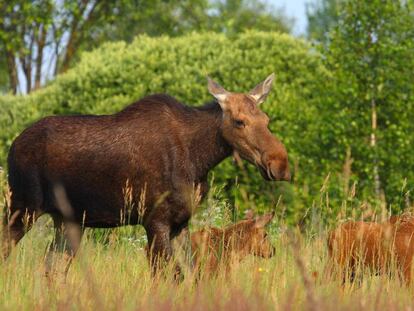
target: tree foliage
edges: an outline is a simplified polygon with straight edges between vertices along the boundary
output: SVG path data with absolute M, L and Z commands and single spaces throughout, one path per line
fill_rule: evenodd
M 175 36 L 194 31 L 211 31 L 229 34 L 236 34 L 248 30 L 252 30 L 290 32 L 293 21 L 285 16 L 283 11 L 277 9 L 260 0 L 189 0 L 179 1 L 175 0 L 169 1 L 160 0 L 148 1 L 131 1 L 125 0 L 119 8 L 118 18 L 114 19 L 112 23 L 99 30 L 103 40 L 124 40 L 129 42 L 136 36 L 142 34 L 153 36 L 166 35 Z
M 117 1 L 111 2 L 92 0 L 84 0 L 74 1 L 66 0 L 62 1 L 42 0 L 28 1 L 13 0 L 2 2 L 0 13 L 0 49 L 4 51 L 7 66 L 9 86 L 10 91 L 15 94 L 19 87 L 26 86 L 20 91 L 28 93 L 32 90 L 39 88 L 45 79 L 44 72 L 51 71 L 55 74 L 67 70 L 80 44 L 89 38 L 91 27 L 95 27 L 107 22 L 117 4 Z M 18 72 L 21 68 L 23 81 L 20 81 Z M 45 52 L 49 55 L 46 63 Z
M 360 189 L 367 192 L 371 197 L 380 197 L 384 195 L 389 203 L 394 203 L 401 207 L 410 202 L 410 193 L 414 185 L 414 158 L 410 150 L 414 143 L 414 89 L 414 29 L 413 8 L 411 3 L 389 0 L 366 1 L 350 0 L 343 4 L 338 24 L 332 33 L 330 44 L 325 47 L 326 63 L 333 76 L 326 89 L 329 93 L 327 101 L 321 109 L 326 125 L 323 129 L 324 149 L 329 150 L 327 156 L 333 164 L 344 157 L 348 148 L 353 159 L 352 170 L 358 181 Z
M 167 1 L 161 0 L 146 1 L 140 0 L 118 0 L 110 1 L 88 0 L 12 0 L 0 2 L 0 51 L 2 51 L 0 63 L 0 82 L 8 80 L 10 90 L 14 95 L 20 87 L 20 92 L 27 93 L 38 88 L 48 79 L 52 79 L 56 75 L 66 71 L 78 58 L 81 51 L 89 50 L 106 41 L 121 40 L 130 41 L 139 34 L 160 35 L 180 35 L 188 32 L 210 30 L 232 34 L 252 28 L 288 32 L 291 21 L 284 17 L 281 12 L 271 13 L 267 5 L 260 1 L 229 0 L 225 1 L 193 0 L 180 1 L 176 0 Z
M 344 0 L 318 0 L 306 4 L 306 13 L 308 22 L 307 29 L 307 36 L 311 39 L 321 43 L 326 43 L 329 39 L 329 35 L 331 31 L 337 25 L 339 16 L 338 10 L 341 2 L 344 2 Z

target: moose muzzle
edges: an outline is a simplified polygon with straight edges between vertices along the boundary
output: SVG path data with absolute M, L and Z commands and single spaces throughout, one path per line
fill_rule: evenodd
M 261 160 L 261 165 L 259 165 L 261 173 L 264 178 L 268 180 L 279 181 L 291 181 L 291 176 L 289 168 L 288 159 L 287 153 L 284 147 L 280 144 L 278 152 L 274 153 L 264 153 Z

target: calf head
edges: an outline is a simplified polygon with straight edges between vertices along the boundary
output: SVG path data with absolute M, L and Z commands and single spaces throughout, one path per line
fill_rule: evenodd
M 287 151 L 284 146 L 270 131 L 268 127 L 269 123 L 269 118 L 265 113 L 260 110 L 259 106 L 266 98 L 270 90 L 274 78 L 274 74 L 272 74 L 259 84 L 248 93 L 232 93 L 227 91 L 217 83 L 208 78 L 208 88 L 210 92 L 217 100 L 223 111 L 223 117 L 221 127 L 223 137 L 232 148 L 243 158 L 258 167 L 263 178 L 267 180 L 281 180 L 290 181 L 290 176 Z
M 245 253 L 247 254 L 251 254 L 265 258 L 269 258 L 273 256 L 275 252 L 275 250 L 266 232 L 265 227 L 274 217 L 274 212 L 262 216 L 252 217 L 244 221 L 243 226 L 244 226 L 242 234 L 240 235 L 241 239 L 241 243 Z

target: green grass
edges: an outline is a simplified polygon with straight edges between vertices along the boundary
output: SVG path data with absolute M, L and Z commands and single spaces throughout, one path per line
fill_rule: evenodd
M 183 282 L 177 284 L 173 282 L 172 267 L 167 268 L 166 276 L 151 277 L 143 246 L 145 245 L 144 232 L 140 227 L 126 227 L 99 232 L 87 230 L 80 250 L 70 269 L 65 283 L 60 275 L 56 276 L 53 282 L 49 283 L 44 275 L 43 259 L 45 251 L 53 236 L 52 224 L 47 216 L 42 216 L 14 251 L 8 260 L 0 265 L 0 310 L 44 310 L 48 309 L 63 310 L 188 310 L 192 309 L 203 310 L 323 310 L 327 309 L 342 310 L 373 310 L 408 309 L 414 307 L 413 290 L 402 285 L 396 277 L 366 275 L 360 287 L 349 284 L 342 287 L 339 279 L 325 274 L 325 268 L 327 261 L 326 230 L 319 227 L 310 233 L 295 234 L 299 242 L 292 243 L 291 229 L 284 230 L 283 219 L 276 220 L 269 229 L 273 243 L 276 247 L 277 253 L 272 259 L 249 257 L 238 264 L 234 264 L 229 275 L 221 273 L 215 278 L 204 278 L 197 283 L 185 267 L 186 276 Z M 203 222 L 195 219 L 194 226 L 203 226 Z M 205 214 L 201 213 L 198 218 L 202 220 Z M 227 222 L 226 217 L 222 216 L 221 221 Z

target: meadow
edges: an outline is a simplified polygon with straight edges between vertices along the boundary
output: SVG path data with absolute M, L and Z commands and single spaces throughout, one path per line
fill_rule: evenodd
M 139 226 L 127 226 L 109 230 L 93 230 L 87 229 L 79 252 L 70 269 L 66 279 L 57 272 L 51 283 L 44 275 L 44 258 L 47 248 L 53 237 L 52 222 L 47 216 L 42 216 L 9 257 L 0 267 L 0 309 L 5 310 L 207 310 L 410 310 L 414 307 L 411 289 L 402 284 L 394 271 L 390 276 L 371 276 L 368 271 L 362 271 L 364 278 L 360 285 L 347 283 L 342 287 L 340 279 L 325 272 L 328 261 L 326 242 L 328 227 L 316 221 L 308 227 L 300 231 L 286 225 L 280 207 L 276 207 L 278 215 L 267 228 L 276 249 L 275 257 L 266 259 L 250 256 L 241 262 L 233 264 L 229 275 L 222 271 L 213 279 L 204 274 L 198 282 L 188 268 L 182 264 L 185 276 L 181 283 L 174 283 L 172 265 L 168 267 L 162 275 L 151 276 L 144 249 L 146 242 L 144 230 Z M 223 226 L 231 223 L 231 213 L 228 205 L 209 196 L 205 205 L 192 219 L 192 229 L 209 225 Z M 3 197 L 0 208 L 3 212 L 8 195 L 4 173 L 1 177 Z M 213 186 L 212 192 L 220 191 Z M 181 258 L 178 250 L 176 258 Z
M 274 86 L 262 108 L 270 118 L 269 130 L 287 147 L 292 178 L 292 183 L 265 183 L 253 165 L 234 165 L 230 158 L 218 165 L 210 175 L 211 191 L 191 220 L 190 229 L 195 230 L 208 226 L 223 227 L 241 219 L 248 209 L 260 214 L 274 210 L 277 215 L 266 229 L 277 252 L 270 260 L 251 256 L 239 263 L 234 263 L 229 274 L 220 271 L 216 277 L 196 279 L 177 252 L 185 277 L 179 284 L 173 281 L 173 263 L 155 278 L 151 275 L 145 252 L 146 236 L 142 226 L 86 230 L 80 249 L 66 277 L 57 271 L 53 279 L 46 279 L 44 264 L 46 251 L 54 236 L 52 221 L 48 216 L 42 216 L 5 262 L 0 259 L 0 310 L 319 310 L 412 310 L 414 289 L 401 284 L 396 268 L 386 275 L 374 276 L 360 267 L 364 278 L 361 284 L 343 283 L 337 276 L 325 272 L 328 264 L 327 239 L 328 231 L 347 220 L 383 221 L 391 215 L 412 210 L 414 199 L 414 36 L 414 1 L 376 0 L 320 0 L 306 7 L 309 27 L 306 37 L 289 34 L 293 21 L 266 6 L 264 1 L 225 0 L 169 1 L 80 1 L 88 14 L 79 14 L 79 9 L 73 0 L 53 1 L 5 1 L 0 12 L 0 57 L 0 77 L 0 218 L 3 218 L 10 194 L 6 181 L 8 152 L 16 136 L 36 121 L 49 115 L 113 114 L 149 94 L 168 93 L 189 106 L 199 106 L 213 99 L 207 88 L 207 75 L 233 92 L 248 91 L 272 72 L 276 75 Z M 61 258 L 56 258 L 55 266 L 61 268 Z M 0 223 L 0 239 L 4 229 Z

